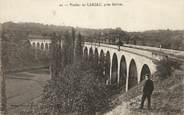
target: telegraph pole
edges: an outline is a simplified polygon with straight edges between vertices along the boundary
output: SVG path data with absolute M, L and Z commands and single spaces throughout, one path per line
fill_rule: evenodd
M 2 54 L 3 49 L 3 45 L 2 47 L 3 43 L 3 39 L 2 41 L 3 37 L 2 39 L 3 35 L 2 36 L 3 32 L 3 29 L 1 23 L 0 26 L 0 115 L 6 115 L 7 114 L 6 103 L 6 84 L 5 79 L 4 70 L 2 62 L 2 56 L 3 52 Z

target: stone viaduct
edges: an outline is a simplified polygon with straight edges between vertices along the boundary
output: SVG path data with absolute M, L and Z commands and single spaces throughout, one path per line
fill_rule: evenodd
M 32 47 L 37 48 L 43 50 L 49 50 L 51 42 L 51 40 L 49 39 L 29 39 L 30 43 Z
M 156 62 L 163 58 L 163 57 L 153 53 L 150 51 L 133 48 L 132 48 L 121 46 L 107 44 L 93 43 L 85 42 L 84 45 L 83 50 L 83 54 L 86 59 L 89 60 L 93 58 L 96 59 L 98 64 L 103 63 L 102 66 L 104 75 L 108 78 L 106 83 L 113 84 L 118 84 L 123 87 L 126 91 L 135 85 L 140 83 L 144 78 L 144 75 L 148 74 L 149 75 L 153 75 L 156 71 L 156 66 L 155 62 Z M 102 62 L 99 61 L 101 60 Z
M 156 71 L 156 66 L 158 66 L 154 63 L 156 62 L 163 58 L 163 57 L 152 52 L 148 50 L 144 50 L 137 48 L 133 48 L 125 46 L 109 45 L 111 44 L 93 43 L 85 42 L 83 45 L 83 58 L 86 60 L 92 60 L 96 59 L 98 66 L 102 62 L 101 66 L 103 74 L 108 78 L 104 81 L 108 84 L 117 84 L 123 87 L 126 91 L 135 85 L 140 83 L 144 78 L 144 75 L 148 74 L 149 75 L 153 75 Z M 50 47 L 51 40 L 49 39 L 30 39 L 30 42 L 33 47 L 38 48 L 42 50 L 48 50 Z

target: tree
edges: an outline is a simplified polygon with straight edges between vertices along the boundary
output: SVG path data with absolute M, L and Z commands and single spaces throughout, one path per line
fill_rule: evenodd
M 5 73 L 4 75 L 5 71 L 5 61 L 6 61 L 8 60 L 4 60 L 7 55 L 4 42 L 4 36 L 5 38 L 3 30 L 0 30 L 0 113 L 3 115 L 7 114 L 7 101 L 6 92 L 6 88 Z
M 64 34 L 64 36 L 63 40 L 64 38 L 62 48 L 64 56 L 63 54 L 63 65 L 65 66 L 69 64 L 72 64 L 73 62 L 73 60 L 74 56 L 73 58 L 74 53 L 73 50 L 74 50 L 73 46 L 74 48 L 73 44 L 73 40 L 71 39 L 73 39 L 70 35 L 68 31 L 67 30 Z
M 82 42 L 82 37 L 80 33 L 79 34 L 77 38 L 76 37 L 75 43 L 74 50 L 75 48 L 74 53 L 74 63 L 77 63 L 83 61 L 81 60 L 82 58 L 83 47 L 82 44 L 83 40 Z
M 52 36 L 51 48 L 50 52 L 51 50 L 51 59 L 50 64 L 51 62 L 51 76 L 53 80 L 57 79 L 59 76 L 61 74 L 63 65 L 62 60 L 63 59 L 62 55 L 61 44 L 61 40 L 60 36 L 57 36 L 56 33 L 54 33 L 50 36 Z
M 165 79 L 171 76 L 173 71 L 176 69 L 179 69 L 181 64 L 177 61 L 176 61 L 169 59 L 166 55 L 166 57 L 158 62 L 157 63 L 157 70 L 158 76 L 159 76 L 161 80 Z
M 72 57 L 75 58 L 75 43 L 76 45 L 75 41 L 76 43 L 75 34 L 75 30 L 76 29 L 72 28 L 72 34 L 71 32 L 72 36 L 72 42 L 71 40 L 72 44 L 72 50 L 73 54 Z M 75 62 L 75 59 L 73 59 L 72 62 L 72 64 L 74 60 Z

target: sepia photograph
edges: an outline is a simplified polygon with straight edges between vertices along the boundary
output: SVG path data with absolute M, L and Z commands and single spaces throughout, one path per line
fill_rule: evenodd
M 0 0 L 0 115 L 184 115 L 184 0 Z

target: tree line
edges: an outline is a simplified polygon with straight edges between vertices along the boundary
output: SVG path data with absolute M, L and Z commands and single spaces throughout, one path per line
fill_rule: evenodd
M 161 47 L 169 49 L 184 50 L 184 30 L 172 30 L 168 29 L 162 30 L 152 30 L 140 32 L 128 32 L 124 30 L 123 30 L 119 27 L 112 29 L 113 28 L 99 29 L 79 28 L 78 27 L 74 29 L 76 32 L 80 32 L 83 37 L 84 37 L 86 41 L 93 42 L 99 42 L 99 41 L 103 42 L 116 44 L 120 39 L 123 43 L 132 44 L 143 45 L 157 47 Z M 73 27 L 69 26 L 63 26 L 45 25 L 37 23 L 20 23 L 6 22 L 8 23 L 3 23 L 3 27 L 4 26 L 6 30 L 16 31 L 20 31 L 28 35 L 42 35 L 40 36 L 46 37 L 50 35 L 50 34 L 54 32 L 58 33 L 66 31 L 70 31 Z

